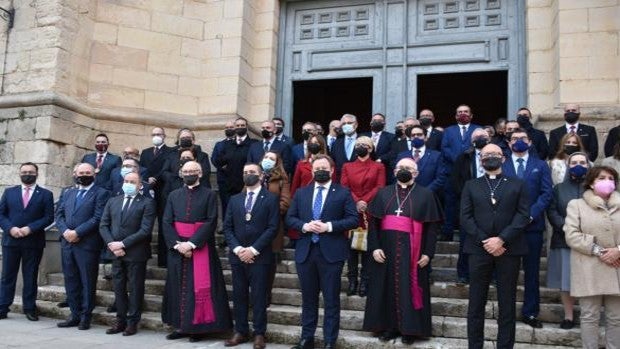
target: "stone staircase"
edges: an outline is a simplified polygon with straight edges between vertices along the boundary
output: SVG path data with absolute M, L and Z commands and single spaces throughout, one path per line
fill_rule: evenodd
M 433 283 L 431 288 L 434 338 L 417 341 L 411 346 L 405 346 L 398 340 L 388 343 L 381 343 L 369 333 L 361 330 L 364 314 L 365 299 L 357 296 L 347 297 L 344 291 L 341 296 L 341 330 L 338 344 L 340 348 L 467 348 L 466 322 L 468 287 L 455 284 L 458 242 L 438 242 L 436 255 L 433 261 Z M 268 340 L 272 342 L 292 344 L 298 340 L 300 332 L 301 298 L 292 250 L 284 250 L 282 263 L 278 265 L 272 298 L 272 304 L 268 310 Z M 559 330 L 559 322 L 564 318 L 558 291 L 542 287 L 541 292 L 541 310 L 539 318 L 545 323 L 543 329 L 534 329 L 522 323 L 517 323 L 516 339 L 518 348 L 564 348 L 581 346 L 579 328 L 568 330 Z M 156 257 L 148 262 L 142 327 L 163 332 L 167 328 L 162 324 L 160 314 L 166 273 L 165 269 L 156 266 Z M 62 273 L 48 274 L 49 285 L 39 286 L 38 307 L 41 315 L 58 318 L 67 318 L 69 310 L 57 308 L 56 303 L 65 299 Z M 97 307 L 94 311 L 93 322 L 111 324 L 114 320 L 114 314 L 106 313 L 105 308 L 113 302 L 112 282 L 103 279 L 100 274 L 97 287 Z M 485 348 L 494 348 L 497 329 L 496 319 L 498 312 L 495 288 L 491 287 L 486 311 L 485 338 Z M 232 300 L 230 267 L 224 250 L 219 251 L 230 296 Z M 520 280 L 517 297 L 517 310 L 519 315 L 523 297 L 523 286 Z M 545 284 L 546 258 L 542 258 L 541 285 Z M 316 334 L 317 345 L 322 345 L 322 335 L 320 327 Z M 347 278 L 342 277 L 343 290 L 347 288 Z M 21 301 L 17 299 L 15 308 L 21 308 Z M 318 326 L 322 325 L 322 311 Z

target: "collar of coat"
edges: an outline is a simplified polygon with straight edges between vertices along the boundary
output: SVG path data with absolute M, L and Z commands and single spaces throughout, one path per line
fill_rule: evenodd
M 597 209 L 603 209 L 608 211 L 612 213 L 619 209 L 620 209 L 620 194 L 616 190 L 611 194 L 609 199 L 606 205 L 603 199 L 594 193 L 593 190 L 589 189 L 584 192 L 583 197 L 584 201 L 591 207 Z

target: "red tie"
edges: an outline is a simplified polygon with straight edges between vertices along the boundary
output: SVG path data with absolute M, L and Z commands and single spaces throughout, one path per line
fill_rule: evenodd
M 103 155 L 99 154 L 98 154 L 96 162 L 96 166 L 97 168 L 101 168 L 101 167 L 103 160 Z
M 30 187 L 25 187 L 24 189 L 23 200 L 23 204 L 24 208 L 26 208 L 29 202 L 30 196 Z

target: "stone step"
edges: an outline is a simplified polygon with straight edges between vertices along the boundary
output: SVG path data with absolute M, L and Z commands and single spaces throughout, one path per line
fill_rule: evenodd
M 460 318 L 434 316 L 432 320 L 434 337 L 428 340 L 417 341 L 413 346 L 404 346 L 399 342 L 381 343 L 369 333 L 355 330 L 347 330 L 345 325 L 340 332 L 338 343 L 340 348 L 425 348 L 467 348 L 466 335 L 466 319 Z M 516 334 L 517 348 L 557 349 L 571 347 L 580 347 L 579 329 L 560 331 L 548 324 L 543 329 L 533 329 L 526 325 L 518 323 Z M 293 344 L 299 339 L 300 327 L 296 325 L 292 326 L 288 324 L 298 324 L 300 315 L 297 307 L 271 306 L 276 309 L 270 310 L 267 337 L 270 342 Z M 70 311 L 66 308 L 60 309 L 51 301 L 38 301 L 38 308 L 41 315 L 55 318 L 64 319 L 68 318 Z M 161 321 L 160 314 L 155 312 L 143 312 L 140 327 L 159 331 L 163 331 L 167 328 Z M 115 315 L 106 313 L 104 307 L 97 306 L 93 313 L 93 322 L 107 325 L 111 325 L 115 319 Z M 494 348 L 494 341 L 497 331 L 497 324 L 493 321 L 487 321 L 485 325 L 485 348 Z M 343 311 L 341 325 L 349 323 L 349 317 L 353 311 Z M 21 311 L 21 299 L 17 297 L 12 310 Z M 282 324 L 273 323 L 274 313 L 279 313 L 278 319 L 285 320 L 287 324 Z M 318 345 L 322 345 L 320 339 L 322 335 L 320 327 L 316 335 Z M 319 325 L 323 322 L 321 318 Z

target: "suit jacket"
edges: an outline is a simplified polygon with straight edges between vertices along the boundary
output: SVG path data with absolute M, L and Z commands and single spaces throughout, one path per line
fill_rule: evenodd
M 381 159 L 381 162 L 385 163 L 389 163 L 389 159 L 391 148 L 392 143 L 395 138 L 394 134 L 386 131 L 382 131 L 380 136 L 376 148 L 375 146 L 374 157 L 376 159 Z M 372 139 L 372 132 L 362 134 Z
M 209 180 L 211 172 L 209 157 L 207 153 L 202 151 L 200 145 L 194 144 L 194 148 L 196 155 L 196 161 L 201 165 L 203 176 L 200 181 L 208 188 L 211 188 L 210 180 Z M 179 145 L 171 149 L 164 164 L 163 169 L 161 176 L 165 177 L 164 172 L 171 172 L 176 175 L 178 174 L 180 154 L 181 154 Z
M 0 200 L 0 227 L 3 231 L 2 238 L 2 246 L 12 247 L 33 248 L 44 248 L 45 244 L 45 228 L 54 222 L 54 204 L 52 192 L 37 185 L 30 193 L 30 199 L 27 206 L 24 208 L 23 203 L 21 185 L 5 189 Z M 28 226 L 33 233 L 23 238 L 15 238 L 10 235 L 10 229 L 14 227 L 20 228 Z
M 125 246 L 125 256 L 117 258 L 125 261 L 136 262 L 144 262 L 150 258 L 151 254 L 151 235 L 153 228 L 156 215 L 156 205 L 154 200 L 138 193 L 132 201 L 125 215 L 121 214 L 125 195 L 120 195 L 112 198 L 107 202 L 100 222 L 99 229 L 100 234 L 105 244 L 115 241 L 121 241 Z M 110 250 L 106 248 L 106 254 L 109 259 L 117 259 Z
M 142 179 L 148 179 L 148 177 L 154 177 L 158 182 L 159 180 L 167 157 L 171 151 L 171 148 L 165 144 L 160 147 L 160 149 L 155 157 L 154 151 L 154 147 L 150 147 L 142 150 L 140 157 L 140 166 L 146 169 L 146 178 Z M 161 188 L 157 188 L 154 190 L 160 190 Z
M 245 190 L 231 197 L 226 211 L 223 225 L 223 229 L 229 248 L 229 260 L 231 264 L 240 264 L 244 263 L 232 251 L 237 247 L 252 247 L 259 252 L 254 261 L 255 264 L 269 264 L 273 263 L 272 243 L 278 231 L 280 219 L 280 208 L 279 198 L 264 188 L 262 188 L 259 192 L 252 207 L 250 221 L 246 221 L 245 203 L 247 195 Z
M 120 157 L 108 152 L 105 157 L 101 166 L 98 173 L 96 173 L 95 180 L 95 185 L 103 188 L 107 190 L 111 190 L 110 183 L 111 173 L 113 169 L 122 165 L 122 161 Z M 98 153 L 90 153 L 83 156 L 81 163 L 88 163 L 96 168 L 96 161 Z
M 291 158 L 292 164 L 296 165 L 299 161 L 305 159 L 304 146 L 303 142 L 293 145 L 291 149 Z
M 247 154 L 252 143 L 256 142 L 256 140 L 251 138 L 248 135 L 240 145 L 235 141 L 225 143 L 222 153 L 215 162 L 215 165 L 220 167 L 224 172 L 226 180 L 226 189 L 233 194 L 239 193 L 244 188 L 243 177 L 243 168 L 247 160 Z
M 290 137 L 284 134 L 283 134 L 279 140 L 283 142 L 291 147 L 293 146 L 293 139 Z
M 432 150 L 427 147 L 423 156 L 419 160 L 417 164 L 418 166 L 418 175 L 415 179 L 415 182 L 431 190 L 436 194 L 442 190 L 446 182 L 448 173 L 442 156 L 440 152 Z M 404 158 L 413 158 L 412 151 L 404 151 L 399 154 L 396 160 L 396 163 Z
M 590 160 L 594 162 L 598 156 L 598 142 L 596 130 L 594 127 L 579 123 L 576 134 L 580 136 Z M 565 125 L 563 125 L 555 129 L 551 130 L 549 138 L 549 149 L 550 147 L 549 159 L 554 158 L 560 146 L 564 146 L 559 144 L 561 139 L 567 132 Z
M 223 140 L 216 142 L 213 149 L 211 156 L 211 163 L 215 166 L 216 170 L 216 181 L 220 187 L 224 186 L 226 181 L 226 177 L 225 172 L 223 167 L 218 165 L 220 163 L 219 159 L 222 155 L 224 148 L 228 142 L 232 142 L 232 139 L 223 139 Z
M 78 193 L 78 188 L 70 188 L 65 191 L 62 201 L 59 201 L 55 216 L 56 221 L 56 225 L 60 233 L 61 244 L 63 248 L 78 248 L 93 251 L 100 251 L 103 243 L 98 231 L 101 218 L 107 201 L 109 197 L 109 192 L 103 188 L 93 185 L 86 193 L 80 205 L 76 207 L 76 197 Z M 78 243 L 69 243 L 62 235 L 66 229 L 75 230 L 79 237 Z
M 545 223 L 544 214 L 550 203 L 553 193 L 553 186 L 551 178 L 551 173 L 549 167 L 546 162 L 530 155 L 527 160 L 523 180 L 525 181 L 528 192 L 528 197 L 530 198 L 529 207 L 529 216 L 533 219 L 527 227 L 527 231 L 533 231 L 542 232 L 545 228 Z M 516 170 L 511 158 L 507 158 L 502 167 L 502 172 L 508 177 L 518 178 L 516 174 Z
M 433 127 L 430 134 L 428 135 L 427 136 L 426 147 L 433 150 L 441 152 L 441 145 L 443 136 L 443 132 L 438 130 L 434 127 Z
M 470 148 L 465 152 L 458 157 L 453 165 L 449 180 L 451 186 L 458 197 L 460 197 L 464 187 L 465 183 L 470 180 L 477 177 L 477 171 L 475 159 L 476 154 L 474 148 Z
M 549 155 L 549 146 L 546 135 L 543 131 L 530 127 L 527 131 L 529 137 L 535 150 L 535 154 L 539 159 L 545 160 Z M 534 153 L 531 152 L 533 156 Z
M 329 263 L 341 262 L 348 259 L 350 247 L 346 234 L 348 230 L 358 228 L 358 215 L 355 204 L 349 190 L 337 184 L 332 182 L 324 202 L 320 218 L 322 222 L 331 222 L 333 231 L 320 234 L 319 245 L 324 257 Z M 301 232 L 304 224 L 313 220 L 313 203 L 314 181 L 310 185 L 300 188 L 294 196 L 286 217 L 287 227 Z M 311 238 L 312 233 L 301 233 L 300 239 L 296 242 L 295 259 L 296 263 L 303 263 L 307 258 L 310 250 Z
M 465 135 L 464 140 L 461 136 L 461 125 L 452 125 L 446 128 L 442 138 L 441 151 L 447 166 L 451 167 L 456 160 L 457 157 L 471 147 L 471 135 L 476 128 L 480 128 L 480 126 L 472 123 L 469 126 Z
M 279 153 L 282 159 L 283 164 L 284 168 L 287 173 L 291 173 L 293 169 L 292 170 L 291 157 L 291 150 L 289 145 L 281 141 L 274 139 L 270 145 L 270 151 L 273 151 Z M 259 141 L 255 142 L 250 146 L 247 157 L 247 162 L 253 163 L 260 164 L 263 158 L 265 153 L 264 148 L 264 139 Z
M 609 157 L 613 155 L 614 151 L 614 146 L 619 143 L 620 139 L 620 125 L 615 127 L 614 127 L 610 130 L 605 142 L 604 149 L 605 157 Z
M 502 183 L 497 189 L 495 197 L 498 203 L 494 206 L 491 202 L 489 188 L 485 178 L 486 176 L 466 181 L 461 198 L 460 219 L 461 227 L 467 234 L 464 247 L 464 253 L 471 254 L 483 255 L 488 254 L 482 246 L 482 241 L 488 238 L 498 236 L 503 239 L 506 250 L 505 255 L 526 255 L 528 249 L 524 233 L 529 222 L 529 203 L 528 194 L 525 182 L 515 178 L 502 176 Z
M 350 157 L 346 156 L 345 142 L 346 136 L 344 137 L 340 137 L 335 140 L 331 150 L 330 155 L 335 162 L 336 172 L 336 176 L 339 180 L 342 169 L 342 167 L 345 163 L 354 161 L 357 157 L 355 150 L 353 150 Z

